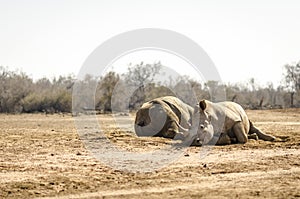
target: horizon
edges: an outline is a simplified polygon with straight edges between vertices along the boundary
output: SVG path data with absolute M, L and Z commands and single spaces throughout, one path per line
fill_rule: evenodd
M 203 79 L 196 78 L 192 76 L 189 75 L 191 74 L 184 74 L 180 75 L 178 74 L 178 70 L 173 70 L 171 67 L 171 71 L 170 75 L 166 76 L 168 78 L 163 78 L 163 77 L 166 72 L 170 72 L 170 67 L 168 67 L 162 64 L 161 67 L 160 71 L 155 76 L 154 81 L 157 85 L 164 86 L 172 79 L 174 82 L 172 83 L 176 83 L 176 81 L 180 81 L 184 78 L 189 78 L 185 80 L 190 80 L 195 81 L 201 84 L 202 86 L 211 81 L 214 82 L 218 82 L 219 85 L 234 86 L 236 86 L 242 89 L 246 87 L 251 90 L 252 88 L 251 82 L 253 82 L 253 84 L 257 90 L 267 88 L 270 86 L 274 89 L 275 89 L 283 87 L 285 86 L 282 84 L 275 85 L 272 81 L 266 84 L 261 84 L 254 78 L 250 78 L 244 81 L 232 82 L 227 82 L 215 80 Z M 6 71 L 11 72 L 18 74 L 24 73 L 22 74 L 24 74 L 35 83 L 39 81 L 39 80 L 46 79 L 53 83 L 53 81 L 58 80 L 60 77 L 65 78 L 70 78 L 70 77 L 75 81 L 81 79 L 72 73 L 66 74 L 59 74 L 56 76 L 46 77 L 46 76 L 35 79 L 31 76 L 25 72 L 20 69 L 12 70 L 11 71 L 9 67 L 5 67 L 0 65 L 0 69 L 2 66 Z M 92 74 L 87 73 L 86 75 L 90 76 L 94 78 L 98 81 L 100 81 L 99 77 L 103 77 L 110 72 L 115 72 L 120 78 L 124 80 L 123 76 L 127 74 L 128 70 L 128 68 L 117 71 L 114 68 L 116 67 L 110 67 L 108 71 L 107 69 L 101 76 L 95 76 Z M 144 62 L 143 65 L 147 65 L 150 63 Z M 129 66 L 133 66 L 138 65 L 138 63 L 136 64 L 132 64 Z M 153 63 L 149 64 L 152 65 Z

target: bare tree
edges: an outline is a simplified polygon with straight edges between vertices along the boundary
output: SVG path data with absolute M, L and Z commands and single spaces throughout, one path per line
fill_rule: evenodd
M 142 61 L 141 63 L 133 66 L 129 66 L 128 68 L 128 72 L 127 73 L 123 75 L 126 82 L 138 88 L 135 92 L 134 96 L 133 94 L 129 107 L 134 109 L 145 101 L 145 87 L 153 81 L 156 75 L 158 75 L 162 66 L 160 62 L 152 64 L 144 64 Z
M 300 62 L 296 63 L 298 64 L 286 64 L 284 67 L 284 81 L 286 89 L 290 92 L 290 106 L 293 107 L 294 107 L 294 94 L 300 90 Z
M 129 66 L 128 68 L 128 72 L 129 73 L 125 74 L 125 79 L 133 84 L 138 86 L 145 85 L 153 81 L 155 77 L 159 72 L 161 68 L 161 64 L 160 62 L 152 64 L 144 64 L 142 61 L 141 63 L 133 66 Z
M 208 80 L 204 85 L 204 90 L 208 91 L 210 96 L 211 100 L 215 102 L 219 101 L 223 101 L 225 96 L 224 95 L 226 91 L 226 86 L 217 81 L 212 80 Z
M 97 102 L 96 107 L 97 108 L 103 109 L 106 112 L 111 112 L 112 110 L 111 105 L 111 101 L 113 93 L 115 86 L 118 82 L 120 79 L 119 75 L 116 72 L 110 71 L 105 76 L 101 78 L 99 83 L 97 92 L 100 92 L 100 100 Z

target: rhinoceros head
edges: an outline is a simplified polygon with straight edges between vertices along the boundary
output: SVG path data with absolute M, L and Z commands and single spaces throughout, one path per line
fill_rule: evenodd
M 209 104 L 204 100 L 201 100 L 199 103 L 199 115 L 200 113 L 199 121 L 199 125 L 197 135 L 197 141 L 202 144 L 206 144 L 213 138 L 214 134 L 214 128 L 212 124 L 212 118 L 208 108 Z
M 147 102 L 140 108 L 136 114 L 135 125 L 135 131 L 138 136 L 154 136 L 158 134 L 164 127 L 167 119 L 167 115 L 162 106 L 159 104 L 151 102 Z

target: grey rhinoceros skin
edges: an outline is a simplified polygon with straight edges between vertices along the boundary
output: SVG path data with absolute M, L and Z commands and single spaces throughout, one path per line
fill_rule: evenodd
M 191 122 L 194 109 L 190 106 L 179 99 L 175 97 L 171 96 L 166 96 L 164 97 L 156 98 L 145 103 L 139 109 L 136 114 L 135 123 L 135 131 L 138 136 L 156 136 L 168 138 L 173 138 L 177 135 L 183 132 L 187 132 L 191 126 Z
M 218 145 L 222 145 L 234 143 L 246 143 L 250 139 L 261 139 L 267 141 L 273 141 L 276 139 L 274 136 L 264 133 L 259 129 L 253 125 L 253 123 L 249 120 L 247 115 L 243 108 L 238 104 L 234 102 L 227 101 L 223 102 L 214 103 L 207 100 L 201 100 L 198 107 L 199 119 L 199 127 L 197 135 L 197 140 L 203 144 L 207 144 L 211 142 Z

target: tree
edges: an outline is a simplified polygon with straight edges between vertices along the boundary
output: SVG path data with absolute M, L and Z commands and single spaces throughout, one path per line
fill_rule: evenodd
M 226 91 L 226 96 L 228 101 L 229 100 L 233 102 L 237 102 L 238 98 L 239 98 L 238 94 L 240 94 L 240 88 L 237 86 L 239 85 L 233 84 L 228 83 L 225 87 Z
M 96 107 L 97 108 L 103 109 L 106 112 L 111 112 L 112 110 L 111 103 L 113 92 L 115 88 L 115 86 L 118 82 L 120 79 L 119 75 L 112 71 L 109 71 L 104 77 L 100 79 L 100 81 L 98 85 L 100 94 L 100 100 L 97 102 Z
M 133 66 L 129 66 L 128 68 L 128 72 L 125 76 L 125 79 L 133 84 L 138 86 L 145 85 L 149 83 L 153 82 L 153 81 L 155 77 L 159 72 L 161 68 L 161 64 L 160 62 L 152 64 L 144 64 L 142 61 L 141 63 Z
M 293 107 L 294 107 L 294 94 L 300 90 L 300 62 L 296 63 L 298 64 L 286 64 L 284 67 L 284 81 L 286 89 L 290 92 L 290 106 Z
M 22 108 L 21 101 L 31 92 L 33 83 L 31 79 L 24 73 L 19 71 L 10 71 L 6 68 L 2 67 L 0 67 L 0 112 L 22 112 Z
M 154 81 L 155 76 L 158 75 L 162 67 L 160 62 L 152 64 L 144 64 L 142 61 L 141 63 L 133 66 L 129 66 L 128 68 L 128 72 L 124 75 L 125 82 L 129 85 L 133 86 L 137 88 L 134 94 L 131 99 L 130 105 L 129 106 L 134 109 L 145 101 L 146 97 L 145 96 L 145 87 L 149 84 Z
M 224 85 L 217 81 L 212 80 L 208 80 L 204 85 L 204 90 L 209 92 L 210 97 L 212 102 L 222 101 L 226 100 L 225 97 L 227 96 L 224 96 L 226 91 L 225 85 Z

